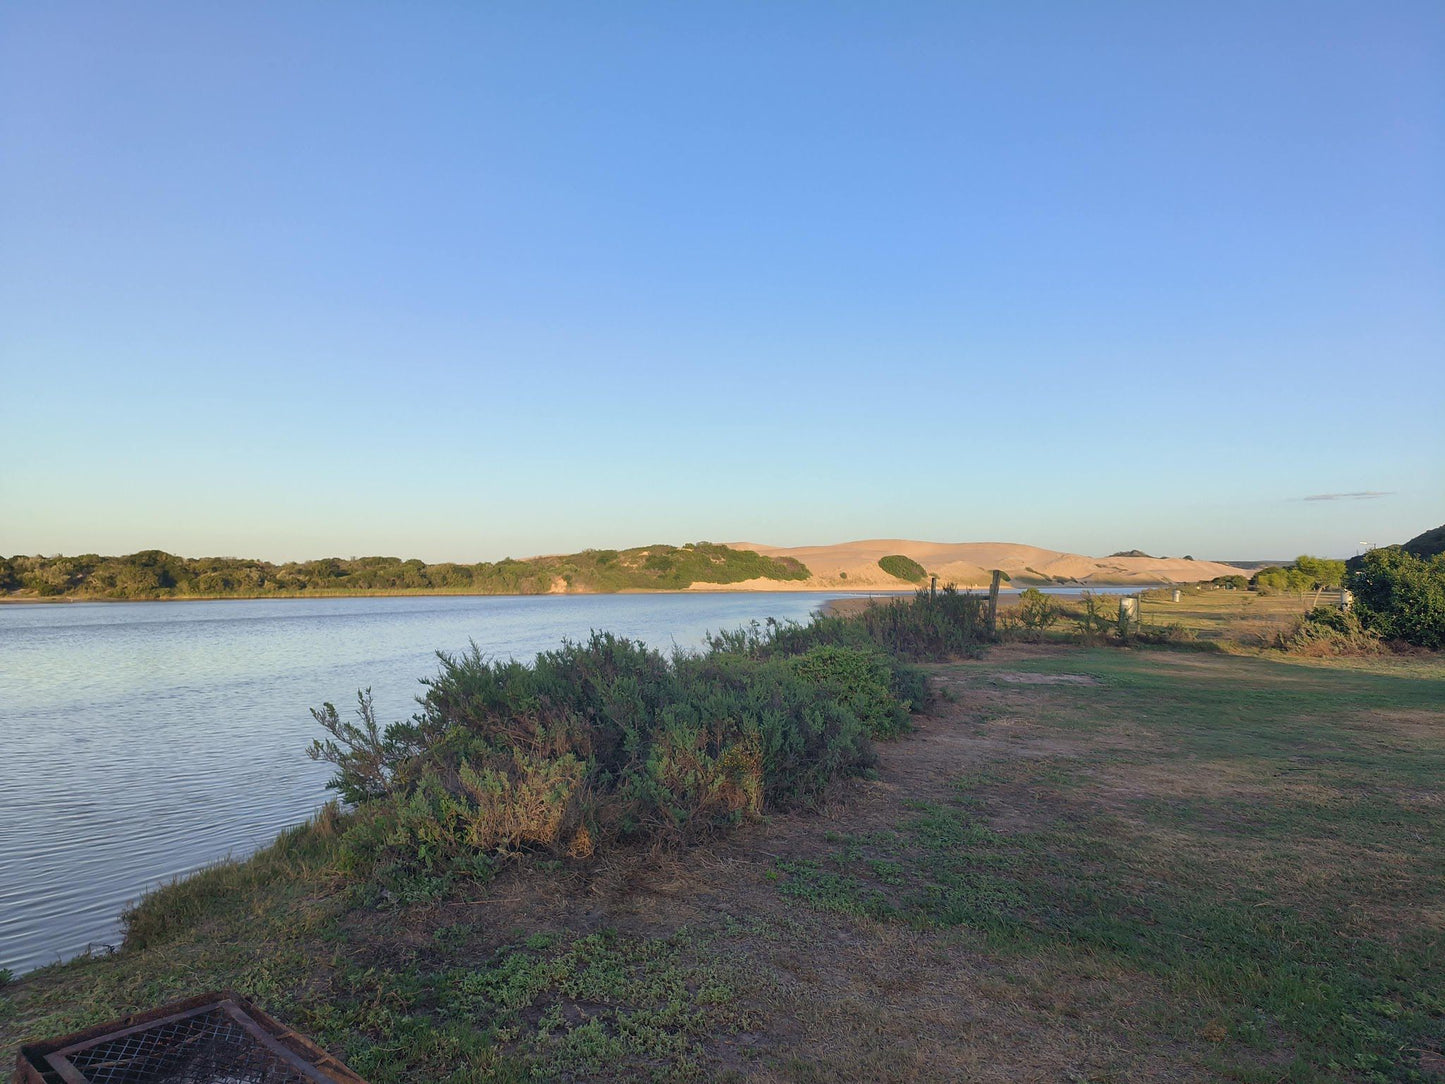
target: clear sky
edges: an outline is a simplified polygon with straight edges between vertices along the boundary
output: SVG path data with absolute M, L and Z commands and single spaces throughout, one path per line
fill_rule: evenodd
M 282 558 L 379 553 L 461 560 L 700 539 L 799 544 L 884 536 L 1243 558 L 1353 553 L 1360 541 L 1396 542 L 1445 521 L 1445 4 L 1438 3 L 581 3 L 10 3 L 0 6 L 0 553 L 168 551 Z

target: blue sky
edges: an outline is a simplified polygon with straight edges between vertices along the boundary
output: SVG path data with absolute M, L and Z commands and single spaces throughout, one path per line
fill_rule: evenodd
M 1127 548 L 1228 558 L 1353 553 L 1359 541 L 1399 541 L 1445 520 L 1445 7 L 1436 3 L 965 4 L 43 3 L 7 3 L 0 20 L 0 553 L 169 550 L 282 558 L 377 553 L 464 560 L 696 539 L 802 544 L 881 536 L 1015 541 L 1097 554 Z

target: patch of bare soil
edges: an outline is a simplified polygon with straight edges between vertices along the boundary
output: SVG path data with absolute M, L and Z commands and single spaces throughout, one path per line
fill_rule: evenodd
M 1099 679 L 1090 675 L 1072 674 L 1048 674 L 1002 671 L 992 673 L 992 680 L 1009 684 L 1028 685 L 1098 685 L 1103 684 Z

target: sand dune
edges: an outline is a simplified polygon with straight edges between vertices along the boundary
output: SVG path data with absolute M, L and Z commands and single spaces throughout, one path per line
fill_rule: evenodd
M 883 557 L 897 553 L 914 559 L 942 583 L 953 582 L 961 586 L 987 586 L 992 568 L 1001 569 L 1013 579 L 1013 586 L 1068 581 L 1085 585 L 1187 583 L 1246 572 L 1224 563 L 1167 558 L 1123 557 L 1098 558 L 1012 543 L 936 543 L 897 539 L 875 539 L 824 546 L 778 547 L 746 542 L 728 543 L 735 548 L 748 549 L 773 557 L 795 557 L 813 573 L 808 580 L 784 582 L 760 579 L 731 584 L 692 584 L 692 590 L 756 590 L 905 589 L 911 585 L 884 572 L 876 563 Z

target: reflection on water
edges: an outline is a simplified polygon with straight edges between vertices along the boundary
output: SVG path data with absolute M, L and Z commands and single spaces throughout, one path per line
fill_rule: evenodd
M 118 940 L 118 915 L 143 889 L 231 854 L 243 855 L 310 814 L 325 798 L 330 766 L 309 761 L 303 750 L 319 732 L 306 709 L 329 699 L 346 711 L 359 688 L 372 687 L 380 720 L 411 715 L 419 679 L 435 672 L 435 650 L 461 651 L 472 639 L 488 654 L 526 658 L 597 627 L 662 647 L 698 645 L 704 633 L 758 618 L 805 619 L 828 594 L 738 594 L 509 598 L 408 598 L 0 605 L 0 964 L 18 972 Z

